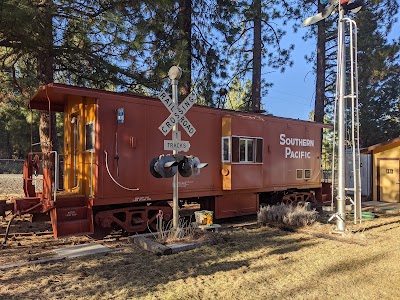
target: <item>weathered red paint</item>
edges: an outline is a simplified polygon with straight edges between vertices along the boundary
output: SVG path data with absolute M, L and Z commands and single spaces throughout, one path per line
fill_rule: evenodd
M 317 190 L 316 196 L 320 198 L 321 178 L 321 134 L 322 124 L 253 113 L 238 112 L 195 105 L 185 115 L 196 129 L 196 134 L 190 138 L 181 127 L 182 139 L 190 142 L 190 151 L 186 154 L 193 154 L 208 163 L 208 167 L 201 170 L 200 176 L 187 178 L 179 177 L 179 199 L 197 199 L 203 207 L 213 209 L 217 218 L 237 216 L 255 213 L 258 209 L 260 200 L 265 200 L 274 193 L 291 189 L 302 191 Z M 109 227 L 116 224 L 127 231 L 140 231 L 146 229 L 149 211 L 154 211 L 154 208 L 146 208 L 147 203 L 172 200 L 172 178 L 155 178 L 150 174 L 149 165 L 153 158 L 169 152 L 163 150 L 163 141 L 171 138 L 171 134 L 165 136 L 157 129 L 170 114 L 160 100 L 148 97 L 123 94 L 57 84 L 50 84 L 39 89 L 29 103 L 32 109 L 47 109 L 49 98 L 52 111 L 64 111 L 71 99 L 81 99 L 82 103 L 89 100 L 94 102 L 96 107 L 95 142 L 95 150 L 93 156 L 93 196 L 84 195 L 85 202 L 74 206 L 81 208 L 74 210 L 64 209 L 60 206 L 72 207 L 70 199 L 59 197 L 53 207 L 48 206 L 52 217 L 53 228 L 58 236 L 87 232 L 93 232 L 93 209 L 96 226 Z M 239 141 L 248 138 L 256 142 L 258 159 L 263 161 L 251 163 L 223 162 L 221 148 L 222 136 L 227 136 L 232 140 Z M 108 152 L 108 164 L 110 171 L 120 184 L 126 187 L 138 187 L 138 192 L 123 189 L 113 182 L 106 169 L 105 152 Z M 123 107 L 125 112 L 125 123 L 116 123 L 116 109 Z M 45 182 L 44 198 L 51 198 L 51 183 Z M 118 159 L 116 159 L 116 133 L 118 129 Z M 25 182 L 26 195 L 31 195 L 29 183 Z M 118 214 L 124 214 L 122 221 Z M 117 163 L 119 172 L 117 177 Z

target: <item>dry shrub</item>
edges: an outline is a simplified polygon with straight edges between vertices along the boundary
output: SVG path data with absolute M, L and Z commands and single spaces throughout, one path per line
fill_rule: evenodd
M 303 206 L 295 206 L 284 204 L 278 204 L 280 205 L 266 206 L 261 207 L 257 215 L 258 222 L 263 224 L 270 223 L 279 223 L 291 226 L 301 227 L 311 225 L 316 221 L 318 213 L 314 210 L 310 211 L 306 210 Z
M 163 219 L 162 214 L 157 217 L 157 228 L 158 232 L 154 233 L 154 237 L 159 243 L 166 244 L 176 243 L 194 240 L 198 238 L 197 230 L 196 232 L 197 227 L 196 223 L 193 223 L 191 219 L 188 221 L 182 218 L 179 218 L 178 223 L 178 229 L 176 232 L 173 228 L 173 220 L 166 222 Z M 149 229 L 151 233 L 151 229 L 149 228 Z

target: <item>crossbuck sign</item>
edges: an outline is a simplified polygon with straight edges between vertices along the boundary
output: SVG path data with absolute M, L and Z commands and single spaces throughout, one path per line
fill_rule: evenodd
M 173 126 L 179 122 L 190 137 L 192 137 L 196 130 L 194 127 L 185 116 L 185 114 L 197 101 L 195 96 L 191 94 L 188 95 L 182 103 L 178 106 L 174 104 L 172 100 L 166 92 L 162 91 L 158 96 L 158 97 L 170 112 L 170 116 L 159 126 L 159 129 L 165 136 L 172 130 Z

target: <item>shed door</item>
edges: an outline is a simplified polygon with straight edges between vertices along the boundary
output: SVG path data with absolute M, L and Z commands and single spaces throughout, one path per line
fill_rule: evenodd
M 400 164 L 400 159 L 379 159 L 379 193 L 380 191 L 379 199 L 380 201 L 393 202 L 400 202 L 400 176 L 399 172 Z

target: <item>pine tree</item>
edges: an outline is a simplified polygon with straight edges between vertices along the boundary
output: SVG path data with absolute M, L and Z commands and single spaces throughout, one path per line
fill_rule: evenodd
M 396 1 L 388 0 L 374 0 L 365 4 L 361 11 L 355 14 L 349 13 L 350 17 L 354 18 L 358 25 L 358 47 L 359 91 L 361 134 L 361 146 L 366 146 L 399 136 L 399 88 L 397 82 L 399 71 L 399 41 L 387 41 L 386 37 L 396 22 L 395 16 L 398 10 L 399 5 Z M 320 28 L 323 21 L 318 22 L 318 34 L 315 27 L 308 32 L 305 38 L 316 37 L 318 41 L 318 55 L 325 46 L 325 56 L 317 55 L 316 71 L 317 75 L 316 100 L 316 107 L 315 120 L 320 121 L 321 117 L 322 81 L 325 80 L 325 94 L 324 111 L 329 114 L 333 114 L 333 106 L 336 87 L 336 58 L 337 40 L 336 27 L 337 14 L 326 19 L 325 26 L 325 33 L 321 32 Z M 315 54 L 308 57 L 309 61 L 315 61 Z M 324 80 L 321 74 L 325 74 Z
M 235 77 L 232 81 L 229 87 L 229 90 L 226 96 L 226 99 L 224 107 L 229 109 L 243 111 L 249 111 L 251 103 L 251 89 L 252 85 L 249 79 L 244 82 L 242 82 L 239 78 Z
M 134 47 L 137 36 L 121 18 L 123 14 L 133 13 L 141 8 L 134 5 L 125 6 L 129 1 L 115 1 L 101 2 L 97 1 L 37 0 L 4 0 L 0 4 L 0 68 L 3 87 L 11 87 L 14 97 L 27 96 L 32 88 L 55 81 L 95 87 L 103 87 L 111 85 L 119 85 L 133 86 L 137 84 L 138 73 L 135 68 L 137 60 L 133 59 L 127 63 L 127 58 L 134 58 L 139 49 Z M 57 143 L 55 125 L 55 114 L 44 111 L 40 113 L 40 135 L 42 150 L 46 152 L 57 148 Z M 34 78 L 29 83 L 23 80 L 24 77 Z M 33 67 L 28 70 L 22 67 L 28 64 Z
M 362 147 L 366 147 L 378 143 L 400 136 L 400 86 L 398 83 L 400 71 L 400 38 L 392 41 L 387 41 L 387 36 L 391 29 L 395 21 L 394 16 L 398 10 L 399 4 L 391 1 L 373 1 L 355 16 L 359 30 L 358 34 L 359 82 L 360 120 L 361 126 L 360 143 Z
M 279 69 L 283 72 L 286 66 L 291 66 L 293 62 L 289 59 L 291 50 L 295 47 L 291 44 L 287 50 L 280 46 L 280 42 L 285 33 L 282 27 L 287 24 L 287 20 L 297 15 L 298 11 L 292 7 L 291 3 L 287 1 L 264 1 L 258 0 L 250 1 L 238 1 L 234 2 L 221 0 L 218 3 L 221 18 L 215 22 L 215 28 L 223 34 L 225 38 L 225 45 L 223 50 L 234 64 L 231 65 L 233 73 L 233 77 L 245 78 L 252 73 L 252 93 L 251 97 L 252 101 L 251 110 L 260 111 L 261 96 L 266 93 L 266 88 L 272 85 L 262 81 L 262 66 L 267 66 L 273 69 Z M 275 25 L 274 21 L 282 22 L 282 26 Z

